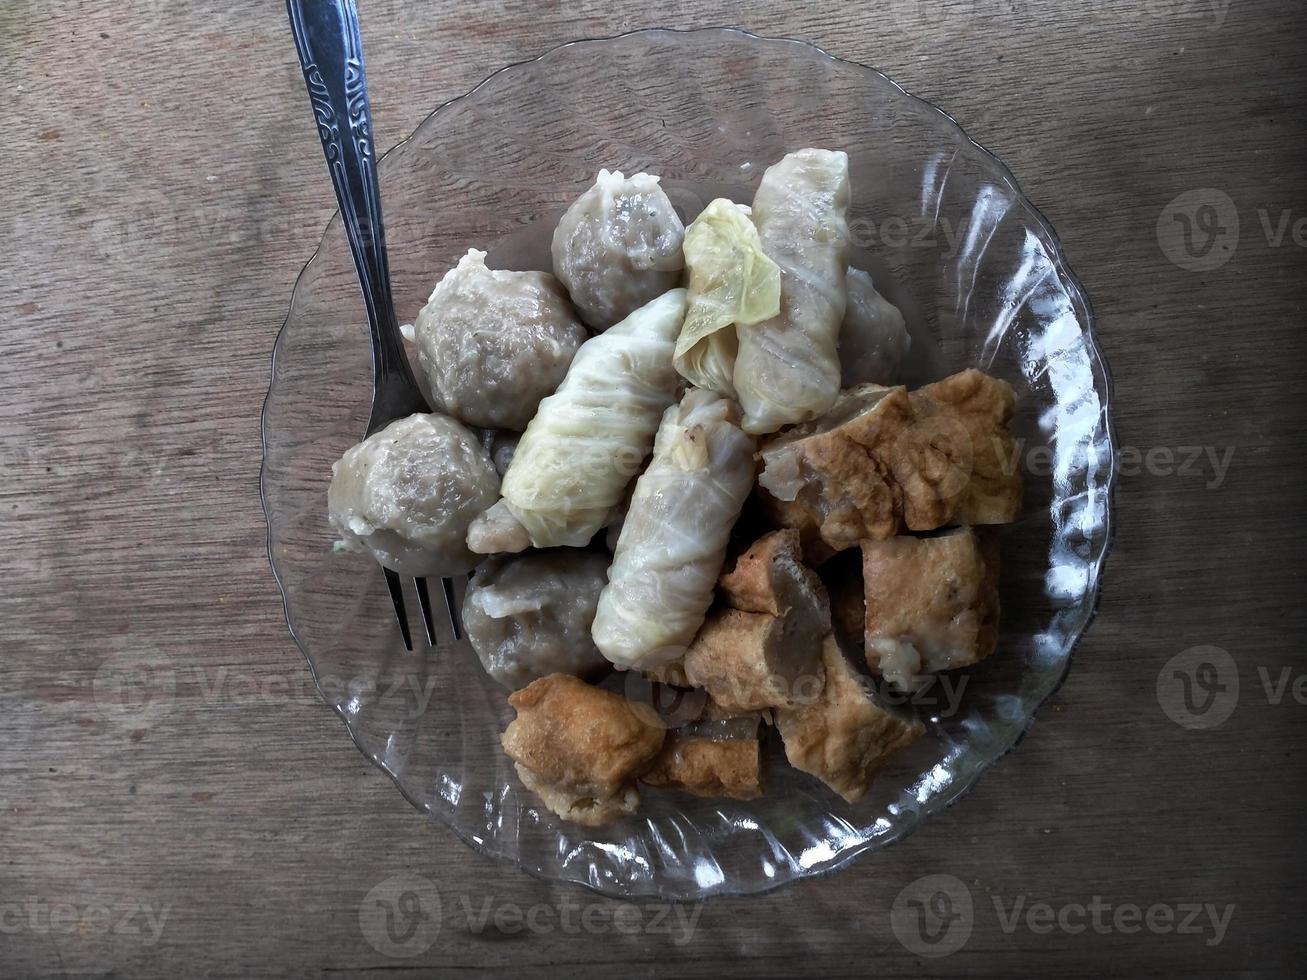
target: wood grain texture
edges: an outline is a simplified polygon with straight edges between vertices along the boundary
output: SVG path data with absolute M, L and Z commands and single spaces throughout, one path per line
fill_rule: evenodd
M 534 971 L 577 976 L 1288 975 L 1303 957 L 1302 740 L 1307 709 L 1289 693 L 1272 704 L 1258 673 L 1303 672 L 1307 344 L 1303 309 L 1305 166 L 1306 9 L 1294 0 L 1128 0 L 794 4 L 780 0 L 430 4 L 369 0 L 363 12 L 376 128 L 388 144 L 497 67 L 571 39 L 646 27 L 732 24 L 805 39 L 884 70 L 911 91 L 941 105 L 1007 163 L 1055 226 L 1092 299 L 1115 379 L 1120 443 L 1156 452 L 1150 472 L 1123 476 L 1102 609 L 1067 680 L 1027 740 L 960 805 L 902 844 L 839 873 L 756 898 L 715 900 L 696 910 L 692 933 L 653 931 L 647 906 L 632 936 L 614 927 L 615 902 L 537 880 L 471 852 L 443 827 L 424 822 L 358 753 L 317 695 L 287 633 L 267 563 L 258 497 L 259 411 L 291 285 L 334 208 L 280 3 L 10 0 L 0 7 L 6 146 L 0 322 L 0 582 L 0 975 L 233 976 Z M 994 905 L 1091 903 L 1235 906 L 1224 938 L 1171 932 L 1008 928 Z M 1168 658 L 1199 643 L 1226 648 L 1239 664 L 1241 703 L 1226 724 L 1210 732 L 1181 729 L 1158 708 L 1155 681 Z M 957 875 L 976 901 L 973 935 L 958 953 L 925 961 L 905 950 L 890 928 L 890 906 L 905 883 L 930 872 Z M 1221 189 L 1235 202 L 1242 231 L 1230 262 L 1206 274 L 1179 269 L 1158 248 L 1157 221 L 1175 196 L 1200 187 Z M 361 935 L 359 905 L 374 886 L 406 871 L 433 881 L 441 899 L 440 932 L 425 953 L 407 960 L 384 956 Z M 164 656 L 173 686 L 143 714 L 106 713 L 94 694 L 126 665 Z M 1166 472 L 1165 447 L 1234 451 L 1229 467 Z M 515 928 L 512 909 L 537 907 L 536 930 Z

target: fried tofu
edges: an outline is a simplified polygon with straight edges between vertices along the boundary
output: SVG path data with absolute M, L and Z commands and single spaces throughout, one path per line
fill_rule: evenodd
M 971 368 L 912 392 L 910 399 L 916 422 L 910 444 L 916 451 L 895 462 L 894 473 L 903 490 L 905 526 L 912 530 L 930 530 L 953 522 L 970 526 L 1015 522 L 1021 511 L 1022 481 L 1010 425 L 1015 409 L 1015 394 L 1008 383 Z M 927 505 L 932 501 L 940 506 L 935 510 Z
M 1009 384 L 972 368 L 908 394 L 905 389 L 860 384 L 843 392 L 830 412 L 818 420 L 791 428 L 763 445 L 760 455 L 763 462 L 758 499 L 765 514 L 776 524 L 799 530 L 808 560 L 818 564 L 865 539 L 884 540 L 903 530 L 929 531 L 954 523 L 979 524 L 1007 523 L 1017 519 L 1021 505 L 1021 479 L 1009 426 L 1016 401 Z
M 755 799 L 762 795 L 760 753 L 760 744 L 755 728 L 754 737 L 711 738 L 675 732 L 669 734 L 659 754 L 641 777 L 642 782 L 652 786 L 676 789 L 703 797 L 725 797 L 744 800 Z
M 771 720 L 770 712 L 739 712 L 727 709 L 708 696 L 697 719 L 668 733 L 661 751 L 640 778 L 647 785 L 680 790 L 697 796 L 754 799 L 762 795 L 760 747 L 760 730 L 764 720 Z
M 821 686 L 820 638 L 804 628 L 811 620 L 801 616 L 776 616 L 720 607 L 711 612 L 684 656 L 685 675 L 692 686 L 705 688 L 716 703 L 728 711 L 745 712 L 787 705 L 799 700 L 815 697 Z
M 843 391 L 830 411 L 818 420 L 793 427 L 764 445 L 760 453 L 764 468 L 758 482 L 780 505 L 771 511 L 802 532 L 816 533 L 827 547 L 836 552 L 852 547 L 864 538 L 881 539 L 893 536 L 901 525 L 900 493 L 889 464 L 902 437 L 914 422 L 911 404 L 905 388 L 864 384 Z
M 507 699 L 518 713 L 500 739 L 507 755 L 513 760 L 523 784 L 538 795 L 547 808 L 567 820 L 594 827 L 635 811 L 639 803 L 633 780 L 659 752 L 666 730 L 645 720 L 626 699 L 565 674 L 553 674 L 536 680 Z
M 820 779 L 852 804 L 864 796 L 878 773 L 892 755 L 916 741 L 925 732 L 921 723 L 883 708 L 873 700 L 868 683 L 846 660 L 832 635 L 825 638 L 821 652 L 827 681 L 820 696 L 815 702 L 776 711 L 776 723 L 782 737 L 789 764 Z
M 996 647 L 999 614 L 997 537 L 985 534 L 983 541 L 973 528 L 965 527 L 931 537 L 898 536 L 887 541 L 865 541 L 862 546 L 865 605 L 865 654 L 868 666 L 901 691 L 918 690 L 927 674 L 971 665 L 990 655 Z
M 795 529 L 782 529 L 763 536 L 739 557 L 733 569 L 719 578 L 718 589 L 724 604 L 739 610 L 781 616 L 797 613 L 811 616 L 811 628 L 821 635 L 829 630 L 828 598 L 820 577 L 803 563 L 800 535 Z

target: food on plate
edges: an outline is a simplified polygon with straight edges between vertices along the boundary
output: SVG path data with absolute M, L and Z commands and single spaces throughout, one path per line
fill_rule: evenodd
M 604 330 L 679 284 L 685 263 L 682 251 L 684 226 L 656 176 L 640 172 L 627 179 L 621 171 L 600 170 L 596 180 L 563 214 L 552 237 L 552 256 L 555 275 L 561 280 L 585 323 L 595 330 Z
M 470 551 L 479 556 L 523 552 L 532 546 L 531 535 L 514 514 L 505 500 L 500 499 L 470 523 L 466 538 L 466 544 Z
M 776 316 L 780 313 L 781 279 L 779 267 L 763 252 L 761 241 L 750 216 L 752 209 L 723 198 L 713 200 L 685 231 L 684 250 L 688 279 L 689 307 L 676 348 L 675 364 L 680 374 L 696 386 L 736 398 L 733 377 L 738 346 L 736 326 L 752 325 Z
M 866 271 L 850 268 L 847 272 L 847 307 L 839 339 L 842 387 L 846 388 L 865 383 L 892 385 L 897 382 L 899 370 L 912 342 L 902 313 L 876 290 L 872 277 Z
M 417 414 L 395 421 L 347 450 L 333 466 L 328 493 L 328 517 L 345 550 L 369 553 L 386 568 L 413 576 L 447 576 L 468 572 L 477 560 L 464 543 L 471 521 L 497 498 L 500 481 L 486 452 L 472 431 L 453 419 L 437 414 Z
M 539 402 L 557 388 L 577 351 L 588 336 L 558 281 L 549 273 L 490 270 L 485 263 L 486 253 L 472 248 L 436 285 L 414 323 L 414 333 L 418 362 L 429 383 L 437 408 L 470 425 L 521 431 L 534 416 Z
M 884 541 L 863 542 L 863 576 L 866 606 L 865 653 L 868 666 L 901 692 L 919 689 L 928 674 L 971 665 L 989 656 L 996 647 L 999 610 L 997 539 L 987 534 L 983 540 L 972 527 L 962 527 L 931 537 L 900 536 Z
M 763 719 L 759 714 L 731 715 L 709 700 L 703 719 L 669 732 L 659 753 L 640 777 L 641 781 L 650 786 L 680 790 L 694 795 L 749 800 L 762 796 L 762 781 L 759 730 Z
M 878 703 L 872 683 L 882 680 L 900 696 L 919 690 L 930 674 L 975 664 L 996 649 L 999 613 L 997 528 L 1020 516 L 1022 486 L 1011 430 L 1016 396 L 1007 382 L 970 369 L 912 391 L 894 385 L 911 342 L 901 312 L 880 294 L 868 273 L 848 267 L 849 165 L 843 152 L 809 148 L 791 153 L 764 172 L 751 208 L 717 197 L 685 229 L 655 176 L 604 171 L 564 214 L 551 240 L 555 274 L 492 271 L 474 248 L 437 285 L 412 331 L 424 377 L 445 412 L 401 419 L 348 451 L 333 469 L 328 515 L 348 548 L 368 551 L 389 568 L 416 575 L 455 575 L 475 567 L 461 610 L 467 636 L 489 677 L 507 689 L 516 715 L 500 740 L 524 787 L 562 819 L 594 827 L 635 813 L 638 786 L 750 801 L 763 795 L 766 732 L 777 728 L 788 764 L 818 778 L 850 803 L 862 798 L 888 759 L 923 735 L 923 725 Z M 630 699 L 593 685 L 615 665 Z M 865 678 L 845 655 L 872 671 Z
M 782 529 L 765 535 L 752 544 L 737 560 L 732 570 L 721 576 L 718 589 L 724 603 L 734 609 L 777 616 L 811 612 L 815 619 L 811 627 L 822 634 L 830 627 L 825 611 L 828 605 L 825 589 L 819 577 L 803 563 L 799 531 L 792 529 Z
M 820 660 L 820 635 L 804 628 L 810 620 L 805 616 L 778 616 L 729 608 L 713 609 L 684 655 L 683 669 L 689 685 L 704 688 L 716 703 L 731 711 L 754 711 L 785 706 L 811 699 L 819 693 L 825 679 Z
M 649 302 L 620 323 L 582 345 L 557 392 L 544 399 L 519 442 L 503 480 L 502 493 L 506 505 L 498 516 L 517 520 L 534 547 L 583 546 L 603 527 L 648 453 L 663 413 L 675 400 L 679 380 L 672 365 L 672 352 L 685 313 L 686 291 L 677 288 Z M 502 550 L 483 539 L 470 544 L 479 552 Z
M 660 751 L 666 733 L 662 727 L 647 723 L 625 698 L 565 674 L 554 674 L 537 680 L 507 698 L 517 714 L 500 739 L 507 755 L 513 760 L 520 779 L 552 812 L 580 824 L 595 826 L 634 812 L 640 802 L 634 779 Z
M 915 742 L 925 730 L 918 721 L 901 716 L 875 703 L 864 679 L 851 667 L 832 636 L 827 636 L 821 646 L 826 682 L 818 699 L 774 712 L 788 761 L 793 767 L 817 777 L 851 803 L 861 800 L 890 756 Z
M 530 551 L 526 554 L 491 558 L 478 568 L 467 589 L 461 613 L 466 634 L 488 674 L 508 689 L 518 689 L 541 677 L 559 673 L 589 678 L 605 670 L 607 662 L 594 645 L 590 633 L 600 591 L 605 584 L 609 555 L 588 551 L 552 549 Z
M 829 410 L 840 389 L 839 331 L 846 312 L 849 179 L 848 157 L 844 152 L 806 148 L 790 154 L 764 172 L 753 203 L 752 215 L 765 254 L 781 268 L 781 309 L 777 316 L 738 330 L 739 349 L 732 378 L 744 413 L 743 428 L 754 435 L 774 432 L 784 425 L 812 419 Z
M 711 391 L 692 389 L 663 415 L 649 465 L 636 482 L 593 627 L 594 642 L 608 659 L 621 668 L 656 666 L 676 658 L 695 635 L 710 604 L 725 555 L 730 533 L 754 483 L 754 441 L 739 428 L 739 407 Z
M 943 500 L 943 520 L 936 514 L 916 514 L 911 506 L 915 496 L 905 492 L 905 524 L 912 530 L 929 530 L 947 523 L 979 525 L 1010 523 L 1021 514 L 1022 483 L 1013 437 L 1009 429 L 1015 407 L 1015 395 L 1009 383 L 974 369 L 969 369 L 911 392 L 911 400 L 916 423 L 909 445 L 920 449 L 897 464 L 903 469 L 898 477 L 906 489 L 914 478 L 934 486 L 937 497 Z M 944 457 L 951 455 L 954 462 L 950 469 Z M 931 479 L 938 472 L 946 473 L 943 479 Z
M 912 392 L 873 384 L 859 385 L 842 392 L 831 410 L 820 419 L 792 427 L 762 445 L 761 503 L 776 522 L 799 529 L 806 543 L 814 537 L 834 553 L 867 539 L 883 540 L 903 529 L 925 532 L 974 517 L 977 523 L 1010 523 L 1020 512 L 1021 480 L 1009 426 L 1015 400 L 1009 384 L 970 369 Z
M 796 523 L 800 529 L 818 537 L 833 552 L 856 546 L 864 538 L 884 539 L 901 528 L 900 491 L 893 477 L 892 460 L 913 420 L 911 404 L 905 389 L 866 384 L 842 392 L 829 413 L 814 421 L 793 427 L 762 446 L 763 469 L 758 482 L 771 498 L 793 507 L 770 507 L 773 514 L 785 523 Z

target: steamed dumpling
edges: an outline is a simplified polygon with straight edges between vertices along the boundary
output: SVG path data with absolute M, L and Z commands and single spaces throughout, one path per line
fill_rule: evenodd
M 560 549 L 531 551 L 519 556 L 490 559 L 480 567 L 468 586 L 462 616 L 466 634 L 488 674 L 511 691 L 525 686 L 537 678 L 559 672 L 588 678 L 608 665 L 593 643 L 590 632 L 600 592 L 605 584 L 609 557 L 606 553 Z
M 778 316 L 738 330 L 739 348 L 734 375 L 746 433 L 763 434 L 822 415 L 832 406 L 841 386 L 838 340 L 847 305 L 846 273 L 849 238 L 847 215 L 850 185 L 846 152 L 806 148 L 788 155 L 764 173 L 753 203 L 753 219 L 765 252 L 781 269 L 781 309 Z
M 468 425 L 522 431 L 533 416 L 541 399 L 553 392 L 562 380 L 575 353 L 588 336 L 557 280 L 547 273 L 489 270 L 484 263 L 486 253 L 472 248 L 437 284 L 415 322 L 414 332 L 419 364 L 426 375 L 436 404 Z
M 346 549 L 368 553 L 388 569 L 415 576 L 449 576 L 470 571 L 478 559 L 466 548 L 465 539 L 472 520 L 496 500 L 500 482 L 488 455 L 472 431 L 451 418 L 436 414 L 417 414 L 396 421 L 348 450 L 333 467 L 328 493 L 328 517 Z
M 870 275 L 864 271 L 850 268 L 847 273 L 848 306 L 840 335 L 839 347 L 842 375 L 842 387 L 847 388 L 866 383 L 893 385 L 897 382 L 900 366 L 912 343 L 902 313 L 876 290 Z
M 628 179 L 620 172 L 599 171 L 596 182 L 565 211 L 552 237 L 553 270 L 567 289 L 582 319 L 594 330 L 604 330 L 679 284 L 684 264 L 682 249 L 684 226 L 656 177 L 642 172 Z

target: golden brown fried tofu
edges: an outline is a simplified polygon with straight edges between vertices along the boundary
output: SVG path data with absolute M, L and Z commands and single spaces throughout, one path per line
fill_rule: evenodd
M 863 578 L 865 598 L 865 654 L 868 666 L 901 691 L 917 690 L 927 674 L 971 665 L 990 655 L 996 646 L 999 611 L 997 582 L 998 556 L 996 536 L 987 536 L 983 544 L 974 528 L 964 527 L 931 537 L 898 536 L 887 541 L 863 542 Z
M 903 491 L 905 524 L 911 530 L 930 530 L 952 522 L 970 525 L 1011 523 L 1020 515 L 1022 482 L 1013 438 L 1008 428 L 1015 410 L 1015 396 L 1010 384 L 971 368 L 910 393 L 910 400 L 916 421 L 908 444 L 915 449 L 897 461 L 893 469 Z M 939 509 L 927 506 L 933 501 Z
M 776 711 L 776 721 L 790 765 L 822 780 L 850 803 L 862 798 L 889 757 L 916 741 L 925 730 L 919 722 L 883 708 L 872 699 L 869 681 L 854 670 L 830 635 L 823 642 L 823 660 L 827 683 L 816 702 Z
M 807 616 L 776 616 L 721 607 L 711 612 L 684 656 L 685 675 L 692 686 L 704 688 L 721 707 L 731 712 L 745 712 L 780 706 L 815 697 L 821 688 L 820 635 L 811 633 Z
M 792 529 L 783 529 L 765 535 L 755 542 L 737 561 L 733 569 L 721 577 L 717 588 L 725 604 L 739 610 L 781 616 L 797 612 L 812 615 L 811 627 L 820 635 L 829 630 L 828 598 L 820 578 L 803 563 L 799 531 Z
M 900 527 L 900 493 L 888 462 L 913 420 L 911 403 L 905 388 L 864 384 L 842 392 L 830 412 L 815 421 L 793 427 L 765 444 L 760 453 L 764 468 L 758 482 L 780 505 L 771 512 L 802 532 L 815 533 L 832 552 L 852 547 L 865 538 L 882 539 L 894 535 Z
M 791 428 L 763 445 L 760 455 L 763 462 L 758 499 L 764 513 L 775 523 L 799 530 L 808 561 L 815 565 L 864 539 L 883 540 L 903 529 L 927 532 L 955 522 L 974 524 L 1006 523 L 1017 519 L 1021 503 L 1021 480 L 1009 426 L 1016 399 L 1008 383 L 969 369 L 907 395 L 904 389 L 861 384 L 843 392 L 830 412 L 818 420 Z
M 668 736 L 661 751 L 640 779 L 648 785 L 676 789 L 704 797 L 725 797 L 748 800 L 762 795 L 759 741 L 757 737 L 714 739 L 673 732 Z
M 515 762 L 521 782 L 540 797 L 548 809 L 569 820 L 592 827 L 634 811 L 638 803 L 633 779 L 659 752 L 666 734 L 663 728 L 646 722 L 627 700 L 614 693 L 596 688 L 571 675 L 551 674 L 510 695 L 509 702 L 518 712 L 500 740 L 507 755 Z
M 697 720 L 670 731 L 659 754 L 640 778 L 649 785 L 677 789 L 699 796 L 753 799 L 762 795 L 760 754 L 760 730 L 764 720 L 771 721 L 771 712 L 740 712 L 729 710 L 707 696 Z

